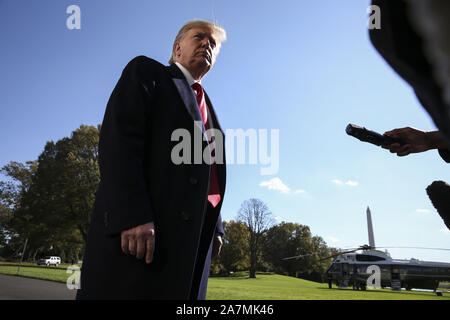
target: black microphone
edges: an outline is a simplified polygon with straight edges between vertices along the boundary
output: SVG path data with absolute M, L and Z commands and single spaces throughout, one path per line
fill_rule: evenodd
M 401 140 L 393 138 L 389 136 L 375 132 L 376 131 L 369 130 L 364 127 L 358 126 L 353 124 L 349 124 L 346 128 L 346 133 L 351 136 L 355 137 L 361 141 L 366 142 L 380 146 L 387 146 L 394 143 L 399 143 L 400 145 L 405 144 Z
M 443 181 L 435 181 L 427 187 L 426 191 L 433 205 L 436 209 L 443 220 L 448 229 L 450 229 L 450 185 Z

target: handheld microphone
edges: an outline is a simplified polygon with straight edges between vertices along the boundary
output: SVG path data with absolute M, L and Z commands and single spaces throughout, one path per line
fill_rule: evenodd
M 390 137 L 386 135 L 383 135 L 374 131 L 369 130 L 364 127 L 358 126 L 353 124 L 349 124 L 346 128 L 346 133 L 351 136 L 355 137 L 361 141 L 366 142 L 380 146 L 386 146 L 390 145 L 394 143 L 405 144 L 401 140 Z

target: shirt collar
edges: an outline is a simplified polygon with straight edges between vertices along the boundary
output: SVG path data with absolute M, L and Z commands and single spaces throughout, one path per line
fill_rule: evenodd
M 196 81 L 192 76 L 190 72 L 182 65 L 178 62 L 175 62 L 175 63 L 180 69 L 184 75 L 190 87 L 191 86 L 197 82 L 200 84 L 201 84 L 201 81 Z

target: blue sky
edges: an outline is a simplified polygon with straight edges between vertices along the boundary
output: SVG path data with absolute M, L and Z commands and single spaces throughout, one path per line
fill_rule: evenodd
M 145 55 L 166 64 L 170 56 L 173 40 L 179 28 L 187 21 L 195 18 L 215 20 L 227 30 L 228 40 L 223 44 L 215 68 L 201 81 L 212 100 L 223 129 L 279 130 L 279 171 L 272 175 L 261 175 L 261 164 L 232 164 L 228 166 L 227 189 L 222 214 L 225 220 L 235 219 L 242 201 L 257 197 L 266 203 L 278 221 L 294 222 L 310 226 L 312 233 L 323 237 L 331 247 L 354 247 L 368 242 L 365 215 L 367 206 L 371 207 L 376 245 L 393 246 L 450 247 L 450 234 L 426 195 L 425 188 L 435 180 L 450 181 L 449 166 L 433 151 L 401 158 L 382 149 L 347 136 L 344 129 L 349 122 L 381 132 L 406 126 L 435 131 L 434 125 L 415 97 L 409 86 L 391 70 L 369 42 L 367 25 L 369 1 L 355 0 L 341 2 L 330 0 L 237 1 L 209 0 L 181 1 L 87 1 L 44 0 L 38 1 L 0 0 L 0 37 L 1 41 L 0 78 L 0 167 L 12 161 L 36 160 L 47 141 L 64 138 L 82 124 L 95 125 L 101 123 L 108 98 L 126 63 L 135 56 Z M 450 252 L 397 249 L 390 249 L 393 258 L 414 258 L 450 262 Z M 70 30 L 66 27 L 67 7 L 75 4 L 81 8 L 81 30 Z

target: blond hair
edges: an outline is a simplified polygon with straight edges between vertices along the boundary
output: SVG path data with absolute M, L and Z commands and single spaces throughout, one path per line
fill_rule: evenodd
M 193 20 L 184 24 L 182 28 L 179 31 L 174 41 L 173 45 L 171 58 L 169 60 L 169 64 L 174 63 L 175 55 L 175 44 L 181 42 L 188 31 L 194 28 L 200 27 L 204 27 L 209 28 L 212 32 L 215 38 L 218 49 L 220 49 L 221 43 L 226 41 L 226 32 L 224 28 L 217 24 L 204 20 Z

